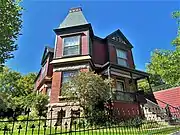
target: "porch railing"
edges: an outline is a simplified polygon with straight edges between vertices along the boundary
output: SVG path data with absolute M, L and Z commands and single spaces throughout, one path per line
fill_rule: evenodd
M 136 96 L 135 92 L 126 92 L 118 90 L 117 90 L 113 92 L 113 99 L 119 101 L 125 101 L 132 102 L 136 101 Z

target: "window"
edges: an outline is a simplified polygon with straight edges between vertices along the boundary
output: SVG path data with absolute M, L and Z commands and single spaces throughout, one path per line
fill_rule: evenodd
M 63 38 L 63 56 L 77 55 L 80 54 L 80 36 L 74 36 L 72 37 L 67 37 Z
M 118 64 L 126 67 L 128 66 L 127 59 L 127 52 L 119 49 L 116 49 L 117 56 L 117 60 Z
M 119 79 L 116 83 L 117 92 L 118 91 L 124 91 L 124 85 L 123 81 L 119 81 Z
M 63 83 L 68 82 L 71 78 L 71 77 L 75 76 L 78 72 L 77 70 L 72 70 L 74 71 L 67 71 L 63 72 L 63 76 L 62 81 Z
M 42 78 L 44 78 L 46 74 L 45 75 L 46 69 L 46 64 L 42 67 L 41 72 Z
M 50 97 L 51 92 L 51 88 L 49 86 L 46 91 L 47 96 Z

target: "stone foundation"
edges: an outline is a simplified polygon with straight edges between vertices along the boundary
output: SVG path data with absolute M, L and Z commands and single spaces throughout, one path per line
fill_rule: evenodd
M 54 126 L 55 124 L 59 126 L 62 125 L 63 128 L 67 127 L 69 130 L 72 119 L 72 113 L 70 112 L 74 111 L 78 111 L 82 112 L 82 107 L 81 109 L 78 102 L 63 102 L 61 103 L 53 103 L 48 105 L 48 112 L 47 117 L 48 119 L 52 119 L 53 120 L 48 120 L 48 124 L 50 127 L 50 125 Z

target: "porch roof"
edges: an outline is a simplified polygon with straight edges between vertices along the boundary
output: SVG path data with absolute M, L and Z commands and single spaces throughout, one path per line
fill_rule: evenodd
M 110 64 L 106 64 L 105 67 L 102 67 L 103 69 L 102 73 L 105 75 L 108 75 L 108 66 L 110 70 L 110 74 L 113 75 L 124 77 L 128 78 L 132 78 L 138 80 L 144 78 L 149 77 L 149 74 L 145 72 L 130 68 L 115 64 L 109 63 Z

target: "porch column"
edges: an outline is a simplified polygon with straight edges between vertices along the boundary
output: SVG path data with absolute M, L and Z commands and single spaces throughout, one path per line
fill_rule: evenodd
M 130 86 L 130 91 L 134 91 L 134 82 L 132 72 L 130 72 L 131 82 L 130 80 L 131 84 L 129 84 Z
M 131 73 L 130 71 L 131 82 L 132 84 L 133 80 L 132 71 Z
M 148 80 L 149 87 L 151 91 L 152 92 L 153 92 L 152 89 L 150 82 L 150 80 L 148 76 L 147 78 L 147 82 Z

